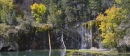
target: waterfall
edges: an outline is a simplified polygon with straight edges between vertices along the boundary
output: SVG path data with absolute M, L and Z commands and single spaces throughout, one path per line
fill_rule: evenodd
M 86 26 L 82 26 L 82 23 L 78 23 L 77 27 L 79 28 L 77 30 L 79 34 L 81 37 L 81 45 L 80 43 L 81 47 L 79 48 L 83 49 L 86 49 L 87 48 L 87 44 L 85 39 L 87 38 L 85 37 L 86 31 Z
M 81 28 L 81 49 L 85 49 L 86 47 L 85 41 L 84 38 L 85 40 L 84 32 L 85 30 L 83 26 Z
M 90 20 L 90 39 L 91 43 L 90 44 L 90 49 L 92 46 L 92 42 L 93 44 L 92 37 L 92 22 Z
M 61 40 L 65 50 L 66 50 L 66 48 L 63 38 L 64 38 L 63 33 L 62 31 L 62 33 Z
M 93 43 L 92 38 L 93 40 L 92 31 L 92 22 L 90 20 L 90 30 L 87 30 L 86 24 L 85 26 L 79 25 L 78 29 L 77 30 L 81 37 L 81 49 L 90 49 L 91 48 Z M 81 22 L 81 24 L 82 24 L 82 23 Z
M 61 56 L 65 56 L 66 52 L 66 48 L 63 38 L 64 40 L 64 36 L 63 33 L 64 34 L 62 30 L 62 33 L 61 40 L 64 48 L 65 49 L 61 50 Z

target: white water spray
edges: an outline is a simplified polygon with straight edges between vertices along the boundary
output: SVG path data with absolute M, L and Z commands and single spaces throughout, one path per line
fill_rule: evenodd
M 92 48 L 92 42 L 93 44 L 92 37 L 92 22 L 90 20 L 90 39 L 91 43 L 90 44 L 90 48 Z
M 61 40 L 63 44 L 65 51 L 66 49 L 66 48 L 63 38 L 64 38 L 63 33 L 62 31 L 62 33 Z

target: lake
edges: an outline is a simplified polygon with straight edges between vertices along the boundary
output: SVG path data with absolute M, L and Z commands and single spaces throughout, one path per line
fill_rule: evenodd
M 81 52 L 74 51 L 74 52 L 69 51 L 57 50 L 47 51 L 49 50 L 40 50 L 36 51 L 27 51 L 13 52 L 0 52 L 0 56 L 130 56 L 130 54 L 129 53 L 125 54 L 126 53 L 118 54 L 113 54 L 109 53 L 109 54 L 95 53 Z M 87 50 L 86 49 L 86 51 L 87 51 Z

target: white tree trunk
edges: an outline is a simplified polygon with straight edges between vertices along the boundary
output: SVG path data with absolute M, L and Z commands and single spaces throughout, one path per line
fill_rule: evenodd
M 51 49 L 51 45 L 50 34 L 48 30 L 48 35 L 49 47 L 50 51 Z

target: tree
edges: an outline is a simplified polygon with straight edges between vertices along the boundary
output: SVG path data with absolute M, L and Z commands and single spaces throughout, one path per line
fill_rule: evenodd
M 87 19 L 86 18 L 88 17 L 88 13 L 89 15 L 87 8 L 88 10 L 88 6 L 89 2 L 88 0 L 63 0 L 61 4 L 64 6 L 62 6 L 65 12 L 64 12 L 66 16 L 66 21 L 69 23 L 75 22 L 86 21 Z
M 15 14 L 15 9 L 14 11 L 15 5 L 13 4 L 13 0 L 0 0 L 0 19 L 2 23 L 6 23 L 9 24 L 9 22 L 14 20 Z
M 128 36 L 127 37 L 126 39 L 129 39 L 130 37 L 129 38 L 130 30 L 130 24 L 129 26 L 130 22 L 130 15 L 129 17 L 130 13 L 130 7 L 127 5 L 130 5 L 129 1 L 130 3 L 130 0 L 115 0 L 117 5 L 117 6 L 122 7 L 125 11 L 126 19 L 121 22 L 120 29 L 125 32 L 124 37 Z
M 63 26 L 64 22 L 65 15 L 62 8 L 61 6 L 60 8 L 61 4 L 57 4 L 58 2 L 59 1 L 55 2 L 57 1 L 51 1 L 49 4 L 49 10 L 48 8 L 49 13 L 47 22 L 51 24 L 53 24 L 54 27 L 59 28 Z
M 36 23 L 42 23 L 42 19 L 43 13 L 47 12 L 45 11 L 47 10 L 45 5 L 40 3 L 41 4 L 34 3 L 31 7 L 30 5 L 31 9 L 31 12 L 36 19 Z
M 99 14 L 96 19 L 98 21 L 100 21 L 99 29 L 101 30 L 101 37 L 104 38 L 103 41 L 103 43 L 107 45 L 109 47 L 116 47 L 118 39 L 121 37 L 118 36 L 118 32 L 116 30 L 120 24 L 121 22 L 125 17 L 125 15 L 123 15 L 124 12 L 122 8 L 119 8 L 115 6 L 112 7 L 106 10 L 104 14 Z

